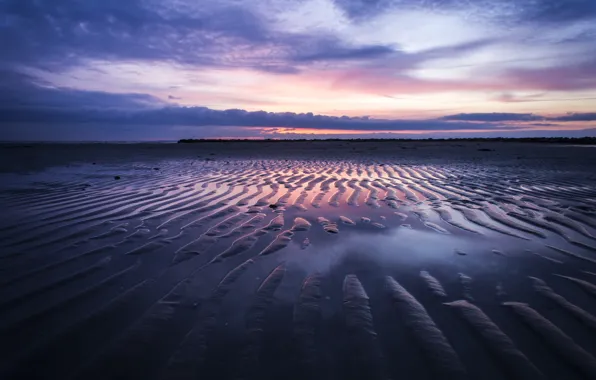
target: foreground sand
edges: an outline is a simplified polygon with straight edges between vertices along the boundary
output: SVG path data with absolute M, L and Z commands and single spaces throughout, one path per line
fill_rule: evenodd
M 596 178 L 593 168 L 595 148 L 531 144 L 443 143 L 265 142 L 261 143 L 150 144 L 10 145 L 0 147 L 1 168 L 0 203 L 4 214 L 0 224 L 0 337 L 2 378 L 159 379 L 400 379 L 596 379 Z

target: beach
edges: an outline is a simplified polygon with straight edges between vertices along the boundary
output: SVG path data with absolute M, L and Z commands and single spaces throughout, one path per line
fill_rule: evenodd
M 26 143 L 0 145 L 0 284 L 0 377 L 8 379 L 258 379 L 573 379 L 596 378 L 596 171 L 596 151 L 593 147 L 538 143 L 455 141 L 253 141 L 113 144 L 103 143 Z

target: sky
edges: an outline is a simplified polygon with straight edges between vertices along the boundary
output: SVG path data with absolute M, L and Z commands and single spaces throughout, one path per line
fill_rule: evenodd
M 596 0 L 151 0 L 0 0 L 0 140 L 149 140 L 176 140 L 182 138 L 282 138 L 391 137 L 395 138 L 464 137 L 596 136 Z

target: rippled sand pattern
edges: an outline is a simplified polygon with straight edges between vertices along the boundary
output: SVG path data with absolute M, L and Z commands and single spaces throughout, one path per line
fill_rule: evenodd
M 81 165 L 65 173 L 53 167 L 40 174 L 29 174 L 2 189 L 0 196 L 4 216 L 0 226 L 0 316 L 1 378 L 6 379 L 582 379 L 596 379 L 596 181 L 588 172 L 585 176 L 533 166 L 492 167 L 482 164 L 400 164 L 396 160 L 280 159 L 185 160 L 172 158 L 158 165 Z

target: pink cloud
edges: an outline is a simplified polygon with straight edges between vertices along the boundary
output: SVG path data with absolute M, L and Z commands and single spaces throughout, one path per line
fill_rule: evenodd
M 421 94 L 455 92 L 490 92 L 535 91 L 568 91 L 596 89 L 596 61 L 576 65 L 531 69 L 514 69 L 471 77 L 463 80 L 422 79 L 403 74 L 396 74 L 393 69 L 385 68 L 372 69 L 368 68 L 355 68 L 333 71 L 319 72 L 305 75 L 311 76 L 313 81 L 326 80 L 330 82 L 331 89 L 337 91 L 360 91 L 368 93 L 415 94 Z M 500 101 L 513 101 L 505 97 Z
M 504 78 L 509 85 L 515 85 L 520 87 L 513 89 L 536 90 L 561 91 L 585 90 L 596 89 L 596 60 L 575 65 L 533 69 L 517 69 L 506 73 Z

